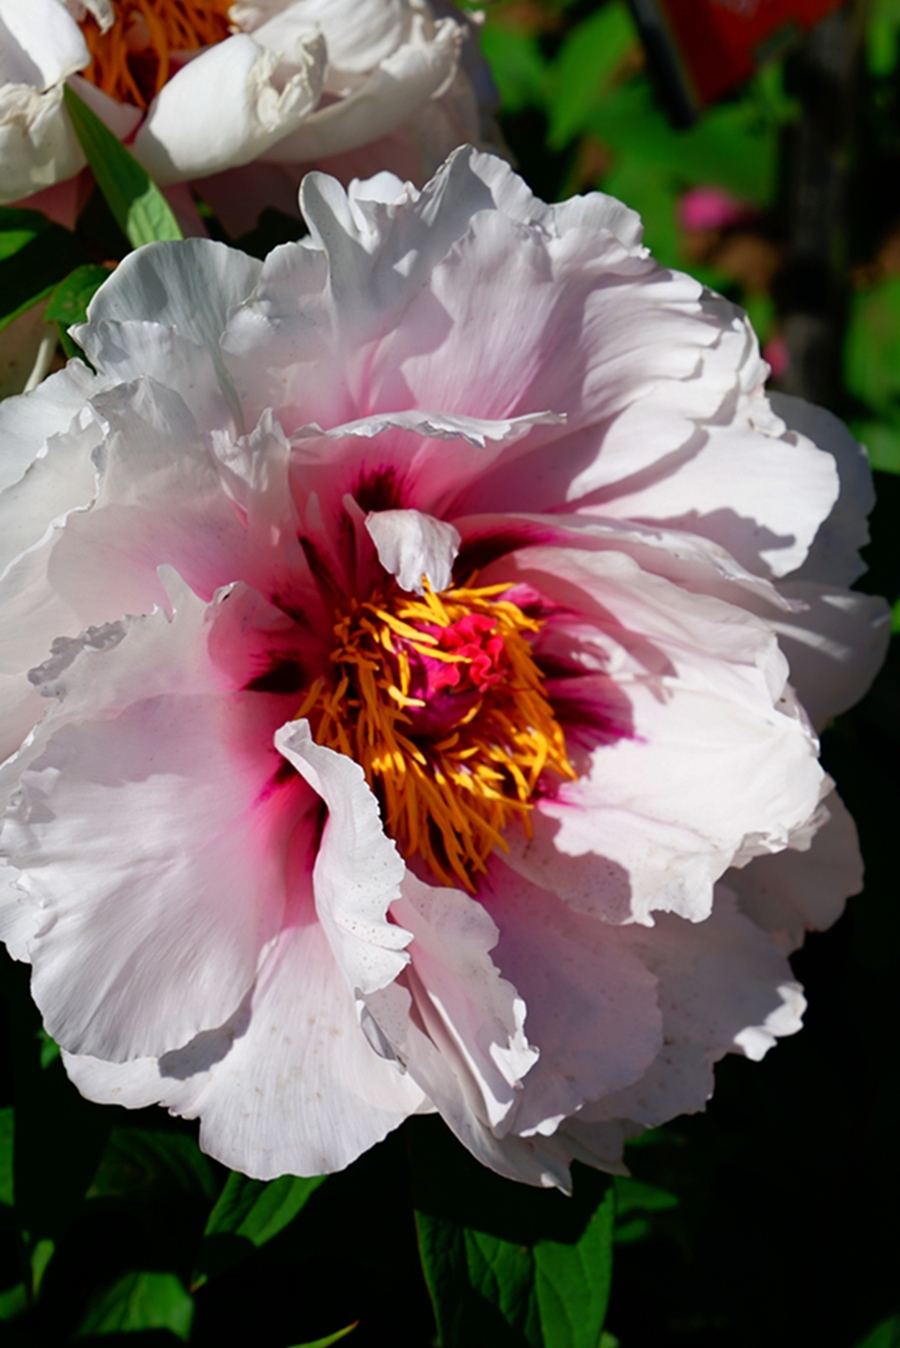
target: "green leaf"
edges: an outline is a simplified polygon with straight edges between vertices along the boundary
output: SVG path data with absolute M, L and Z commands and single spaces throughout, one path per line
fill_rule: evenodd
M 536 1291 L 544 1348 L 595 1348 L 604 1322 L 611 1288 L 613 1231 L 616 1198 L 614 1188 L 610 1186 L 596 1209 L 580 1239 L 571 1244 L 548 1241 L 538 1242 L 534 1247 Z
M 51 222 L 39 212 L 17 208 L 0 208 L 0 331 L 22 313 L 47 297 L 65 276 L 86 259 L 83 246 L 73 233 Z
M 885 471 L 900 472 L 900 277 L 890 277 L 879 285 L 856 292 L 853 298 L 845 346 L 844 372 L 848 391 L 875 413 L 875 419 L 857 424 L 857 432 L 868 448 L 873 466 Z
M 898 54 L 898 30 L 900 30 L 900 3 L 896 0 L 873 0 L 867 18 L 865 41 L 868 69 L 873 76 L 889 76 L 896 66 Z
M 45 316 L 46 321 L 56 323 L 59 329 L 60 337 L 67 355 L 71 357 L 79 355 L 81 351 L 69 335 L 69 327 L 85 321 L 90 300 L 111 273 L 107 267 L 88 263 L 74 270 L 54 290 L 48 301 Z
M 333 1344 L 344 1338 L 356 1328 L 359 1322 L 357 1321 L 332 1334 L 322 1338 L 293 1346 L 293 1348 L 329 1348 Z
M 884 1321 L 869 1334 L 862 1342 L 858 1344 L 856 1348 L 900 1348 L 900 1313 Z
M 441 1348 L 578 1348 L 598 1348 L 610 1289 L 615 1196 L 609 1178 L 577 1166 L 573 1197 L 504 1180 L 479 1165 L 436 1120 L 416 1120 L 407 1126 L 412 1166 L 417 1225 L 423 1269 L 435 1309 Z
M 39 1059 L 41 1068 L 46 1068 L 60 1057 L 60 1049 L 58 1045 L 45 1030 L 43 1026 L 38 1029 L 39 1051 Z
M 10 1002 L 15 1090 L 15 1144 L 13 1154 L 15 1211 L 19 1226 L 29 1232 L 33 1248 L 46 1238 L 58 1239 L 81 1206 L 103 1151 L 112 1121 L 110 1109 L 86 1101 L 67 1078 L 59 1056 L 43 1068 L 41 1062 L 40 1017 L 29 992 L 30 966 L 11 961 L 3 950 L 0 954 L 0 975 Z
M 232 1171 L 209 1217 L 198 1259 L 198 1271 L 193 1286 L 199 1288 L 211 1277 L 218 1275 L 276 1236 L 297 1216 L 313 1193 L 323 1184 L 327 1176 L 303 1178 L 286 1175 L 268 1182 L 251 1179 Z
M 679 1206 L 679 1200 L 676 1195 L 660 1187 L 640 1181 L 628 1176 L 617 1176 L 614 1181 L 616 1192 L 616 1206 L 619 1216 L 636 1211 L 651 1212 L 669 1210 Z
M 674 131 L 657 105 L 649 81 L 641 76 L 614 90 L 591 114 L 588 128 L 619 153 L 664 172 L 682 188 L 695 184 L 708 184 L 732 192 L 742 200 L 762 204 L 772 199 L 777 178 L 778 118 L 765 115 L 760 103 L 750 96 L 712 109 L 688 131 Z
M 67 84 L 64 88 L 65 106 L 91 169 L 116 221 L 134 248 L 158 240 L 179 240 L 183 236 L 168 202 L 143 168 L 117 138 Z
M 76 1333 L 74 1338 L 155 1329 L 168 1330 L 185 1341 L 189 1337 L 194 1311 L 193 1300 L 176 1275 L 169 1273 L 135 1271 L 127 1274 L 92 1299 L 87 1312 Z
M 25 1284 L 21 1282 L 0 1293 L 0 1322 L 7 1321 L 13 1319 L 28 1308 L 28 1294 Z
M 536 36 L 491 23 L 490 18 L 482 31 L 480 45 L 497 87 L 504 113 L 514 113 L 529 105 L 543 106 L 545 102 L 547 65 Z
M 126 1127 L 114 1127 L 87 1196 L 91 1198 L 126 1198 L 171 1200 L 177 1203 L 185 1194 L 193 1194 L 210 1202 L 214 1199 L 217 1187 L 211 1162 L 201 1151 L 194 1137 L 186 1133 Z
M 209 1219 L 205 1234 L 210 1235 L 227 1233 L 245 1237 L 258 1247 L 273 1238 L 296 1216 L 312 1194 L 326 1180 L 326 1176 L 303 1178 L 287 1175 L 268 1182 L 251 1179 L 232 1171 Z
M 550 128 L 548 143 L 553 147 L 561 147 L 585 128 L 592 110 L 609 90 L 609 86 L 625 56 L 639 41 L 633 19 L 624 0 L 613 0 L 570 31 L 563 44 L 553 68 L 550 83 Z
M 42 1239 L 37 1241 L 31 1252 L 30 1260 L 32 1273 L 32 1297 L 36 1299 L 40 1291 L 44 1275 L 49 1264 L 54 1255 L 56 1246 L 54 1241 L 50 1239 Z
M 891 420 L 880 421 L 851 419 L 848 423 L 855 436 L 866 448 L 872 468 L 879 471 L 894 474 L 900 474 L 900 425 Z

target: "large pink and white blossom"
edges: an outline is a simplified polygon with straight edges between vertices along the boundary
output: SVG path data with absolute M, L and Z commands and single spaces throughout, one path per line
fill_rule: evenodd
M 641 244 L 638 217 L 602 194 L 545 207 L 502 161 L 462 149 L 421 192 L 386 174 L 350 187 L 312 173 L 301 190 L 310 236 L 257 261 L 207 240 L 152 245 L 129 256 L 97 295 L 77 336 L 88 357 L 0 408 L 2 518 L 3 934 L 13 956 L 33 964 L 33 995 L 78 1087 L 92 1099 L 201 1117 L 201 1145 L 228 1165 L 259 1177 L 338 1170 L 414 1112 L 436 1109 L 479 1159 L 508 1177 L 565 1187 L 572 1158 L 617 1170 L 625 1139 L 708 1100 L 714 1061 L 730 1051 L 756 1058 L 799 1026 L 804 1000 L 786 957 L 809 929 L 829 926 L 862 878 L 853 825 L 819 765 L 816 728 L 861 696 L 883 657 L 888 618 L 883 603 L 852 590 L 872 492 L 863 452 L 830 413 L 762 392 L 766 370 L 744 315 L 688 277 L 658 267 Z
M 187 232 L 204 233 L 186 185 L 192 182 L 235 234 L 251 228 L 264 205 L 296 213 L 297 191 L 305 166 L 323 166 L 343 180 L 388 169 L 422 184 L 456 144 L 479 137 L 479 108 L 470 74 L 481 78 L 473 21 L 448 7 L 417 0 L 142 0 L 0 0 L 0 202 L 23 199 L 71 225 L 91 186 L 83 173 L 85 160 L 61 98 L 66 81 L 122 140 L 169 195 Z

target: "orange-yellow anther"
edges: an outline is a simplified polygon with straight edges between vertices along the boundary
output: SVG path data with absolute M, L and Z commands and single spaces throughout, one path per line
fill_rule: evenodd
M 93 16 L 89 15 L 80 24 L 93 61 L 83 73 L 84 77 L 117 100 L 146 109 L 173 72 L 170 58 L 172 53 L 192 51 L 218 43 L 232 31 L 227 14 L 234 0 L 112 0 L 116 18 L 106 33 L 101 31 Z
M 426 584 L 422 598 L 397 591 L 362 603 L 352 602 L 349 611 L 338 615 L 334 627 L 333 674 L 315 680 L 296 715 L 309 718 L 317 742 L 355 758 L 382 804 L 386 828 L 406 856 L 420 855 L 438 881 L 475 890 L 474 876 L 485 871 L 487 859 L 495 847 L 507 848 L 503 833 L 516 818 L 530 834 L 529 816 L 540 775 L 548 768 L 562 778 L 574 778 L 562 732 L 546 696 L 529 638 L 542 624 L 501 596 L 508 586 L 450 589 L 435 595 Z

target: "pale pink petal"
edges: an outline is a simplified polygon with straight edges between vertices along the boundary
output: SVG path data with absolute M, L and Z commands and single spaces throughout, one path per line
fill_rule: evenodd
M 813 725 L 820 731 L 834 717 L 853 705 L 865 694 L 882 664 L 890 641 L 890 609 L 885 599 L 809 580 L 795 580 L 791 577 L 778 586 L 782 594 L 802 606 L 799 611 L 776 618 L 771 624 L 790 663 L 791 681 Z
M 0 673 L 0 764 L 15 753 L 44 711 L 45 707 L 39 695 L 24 674 L 15 675 Z
M 837 793 L 832 791 L 822 806 L 826 819 L 811 836 L 802 839 L 805 848 L 792 847 L 773 855 L 754 858 L 746 867 L 726 873 L 725 883 L 737 894 L 741 910 L 771 936 L 781 950 L 788 953 L 801 945 L 807 930 L 827 930 L 837 919 L 843 910 L 846 899 L 860 891 L 863 883 L 863 871 L 855 825 Z
M 93 175 L 86 168 L 74 177 L 40 190 L 16 203 L 24 209 L 38 210 L 51 220 L 70 230 L 74 230 L 78 218 L 88 199 L 93 186 Z
M 97 419 L 85 414 L 83 399 L 86 389 L 75 371 L 85 369 L 79 362 L 48 382 L 48 397 L 9 399 L 0 412 L 0 430 L 8 432 L 5 442 L 13 483 L 0 493 L 0 598 L 6 618 L 0 630 L 0 673 L 11 678 L 5 689 L 21 708 L 24 694 L 19 682 L 27 669 L 45 658 L 55 637 L 76 635 L 85 624 L 78 612 L 56 590 L 49 575 L 56 542 L 67 519 L 89 507 L 97 492 L 93 453 L 102 441 L 102 430 Z M 17 482 L 13 476 L 23 470 L 29 431 L 34 437 L 29 448 L 36 456 Z M 87 386 L 102 389 L 104 383 L 98 379 Z M 101 621 L 121 612 L 102 612 Z M 81 416 L 75 414 L 74 394 Z
M 396 985 L 366 998 L 370 1037 L 384 1055 L 398 1059 L 441 1111 L 455 1116 L 460 1088 L 484 1126 L 496 1130 L 513 1108 L 524 1078 L 538 1057 L 523 1031 L 525 1008 L 512 983 L 502 978 L 489 953 L 497 942 L 498 930 L 483 906 L 456 890 L 425 885 L 407 872 L 401 897 L 392 903 L 392 916 L 412 933 L 410 965 Z M 412 1035 L 409 1017 L 396 1011 L 411 998 L 419 1033 Z
M 731 422 L 701 427 L 692 446 L 686 446 L 677 464 L 661 465 L 647 480 L 621 484 L 614 497 L 602 501 L 604 514 L 654 522 L 704 535 L 721 544 L 749 570 L 783 576 L 801 565 L 823 520 L 829 516 L 840 489 L 833 459 L 805 437 L 787 434 L 780 436 L 761 430 L 753 419 L 766 412 L 764 397 L 745 400 Z M 781 484 L 778 491 L 771 490 L 775 477 Z
M 205 630 L 216 614 L 172 577 L 174 618 L 162 612 L 91 631 L 75 642 L 57 642 L 52 659 L 32 676 L 45 695 L 60 699 L 59 711 L 46 716 L 33 741 L 2 831 L 4 857 L 21 872 L 17 883 L 42 918 L 28 950 L 34 969 L 33 991 L 51 1034 L 71 1051 L 93 1053 L 114 1061 L 178 1048 L 199 1031 L 220 1024 L 233 1012 L 253 982 L 261 950 L 278 930 L 284 906 L 286 842 L 297 821 L 280 796 L 271 801 L 265 791 L 280 761 L 271 746 L 274 700 L 228 694 L 210 663 Z
M 15 883 L 18 873 L 15 868 L 0 863 L 0 938 L 6 946 L 9 955 L 15 960 L 28 962 L 31 941 L 41 922 L 41 913 L 27 903 Z
M 641 1127 L 628 1121 L 618 1120 L 603 1122 L 590 1122 L 579 1114 L 563 1121 L 554 1140 L 569 1158 L 612 1174 L 627 1176 L 631 1173 L 623 1157 L 625 1143 L 643 1132 Z
M 622 938 L 622 930 L 569 911 L 555 896 L 523 880 L 498 861 L 492 867 L 482 900 L 501 931 L 493 959 L 516 987 L 526 1006 L 525 1030 L 541 1056 L 526 1078 L 513 1113 L 498 1132 L 525 1135 L 552 1133 L 562 1118 L 573 1114 L 589 1101 L 625 1087 L 641 1077 L 662 1046 L 662 1024 L 657 1002 L 657 981 Z
M 569 1174 L 565 1156 L 557 1149 L 544 1147 L 545 1139 L 524 1139 L 510 1134 L 500 1139 L 489 1125 L 487 1102 L 481 1086 L 459 1044 L 433 1006 L 426 1026 L 422 1027 L 420 1006 L 430 1001 L 420 990 L 417 999 L 402 981 L 384 989 L 371 1000 L 375 1020 L 369 1034 L 381 1053 L 408 1065 L 409 1074 L 423 1087 L 429 1100 L 437 1102 L 444 1121 L 477 1159 L 503 1176 L 542 1187 L 568 1187 Z
M 496 421 L 426 412 L 402 412 L 389 415 L 378 415 L 345 424 L 323 433 L 317 425 L 301 427 L 293 433 L 294 490 L 299 499 L 316 494 L 326 507 L 332 505 L 327 519 L 333 525 L 332 513 L 341 503 L 346 492 L 355 496 L 368 481 L 393 482 L 392 498 L 380 504 L 413 507 L 430 514 L 438 513 L 459 486 L 503 456 L 507 448 L 526 436 L 536 426 L 559 424 L 560 418 L 549 412 Z M 453 454 L 447 452 L 445 441 L 455 441 Z
M 190 340 L 167 324 L 147 321 L 123 321 L 99 318 L 87 325 L 80 326 L 78 332 L 84 351 L 96 369 L 107 379 L 120 385 L 148 377 L 166 389 L 179 395 L 200 427 L 233 427 L 235 414 L 234 398 L 229 398 L 230 388 L 225 386 L 210 349 Z
M 840 481 L 840 494 L 828 518 L 821 524 L 805 562 L 793 578 L 840 586 L 848 586 L 864 572 L 865 568 L 858 551 L 869 541 L 867 518 L 875 501 L 871 472 L 866 452 L 841 421 L 826 409 L 781 393 L 772 393 L 770 397 L 774 411 L 798 437 L 805 437 L 833 457 Z
M 622 921 L 623 879 L 632 918 L 645 922 L 653 909 L 674 911 L 698 920 L 710 911 L 713 884 L 752 835 L 762 851 L 785 847 L 791 830 L 804 824 L 816 809 L 823 774 L 816 760 L 816 744 L 786 688 L 787 666 L 768 627 L 743 610 L 706 596 L 694 595 L 642 571 L 625 555 L 535 548 L 518 551 L 502 564 L 505 579 L 517 578 L 584 619 L 545 627 L 540 648 L 569 655 L 581 648 L 580 660 L 611 676 L 630 707 L 632 732 L 594 750 L 577 783 L 562 783 L 555 795 L 539 801 L 532 844 L 511 837 L 510 863 L 577 906 Z M 590 855 L 604 859 L 600 873 L 616 876 L 612 911 L 604 907 L 610 896 L 585 886 L 576 870 L 576 889 L 568 890 L 563 871 L 556 880 L 553 859 L 557 853 L 578 858 Z M 482 573 L 485 584 L 499 576 L 499 562 Z M 567 645 L 555 640 L 565 627 Z
M 797 1016 L 801 999 L 789 965 L 769 938 L 735 909 L 733 894 L 720 886 L 712 915 L 701 923 L 691 923 L 671 915 L 659 916 L 653 928 L 630 927 L 621 929 L 622 938 L 659 979 L 659 1002 L 663 1015 L 664 1044 L 652 1066 L 636 1084 L 585 1107 L 582 1116 L 589 1123 L 628 1119 L 645 1127 L 654 1127 L 680 1113 L 691 1113 L 703 1109 L 713 1090 L 712 1064 L 729 1051 L 741 1051 L 755 1057 L 780 1034 L 792 1034 L 801 1027 Z
M 623 552 L 634 559 L 645 571 L 671 581 L 690 592 L 711 595 L 741 606 L 751 604 L 758 615 L 774 619 L 779 611 L 793 613 L 802 607 L 786 598 L 780 586 L 743 568 L 724 547 L 706 538 L 684 531 L 591 514 L 532 514 L 511 511 L 491 514 L 457 517 L 453 520 L 462 537 L 460 568 L 483 566 L 524 546 L 557 544 L 580 549 Z
M 342 1169 L 423 1105 L 423 1094 L 410 1077 L 374 1053 L 359 1027 L 354 998 L 336 964 L 323 928 L 314 922 L 287 929 L 269 954 L 251 998 L 226 1026 L 199 1037 L 179 1052 L 120 1065 L 66 1054 L 66 1070 L 87 1098 L 137 1109 L 160 1101 L 176 1114 L 201 1118 L 200 1141 L 203 1149 L 227 1166 L 264 1180 L 283 1174 L 317 1175 Z

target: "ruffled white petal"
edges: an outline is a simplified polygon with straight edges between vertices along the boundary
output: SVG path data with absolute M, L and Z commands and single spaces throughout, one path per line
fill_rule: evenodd
M 155 98 L 134 141 L 133 152 L 155 180 L 162 185 L 211 174 L 253 160 L 301 124 L 319 99 L 325 52 L 321 39 L 314 34 L 299 38 L 289 56 L 277 53 L 238 33 L 187 63 L 171 78 Z M 290 72 L 280 88 L 276 86 L 275 74 L 286 65 Z
M 298 128 L 286 135 L 265 152 L 264 157 L 277 162 L 307 163 L 355 149 L 389 133 L 416 113 L 419 107 L 440 92 L 454 74 L 464 30 L 451 20 L 442 20 L 436 26 L 433 40 L 408 42 L 382 62 L 357 90 L 309 115 Z
M 300 0 L 284 5 L 283 0 L 259 0 L 254 4 L 239 3 L 231 9 L 232 20 L 253 34 L 257 41 L 264 41 L 263 34 L 282 31 L 284 27 L 303 24 L 307 29 L 319 27 L 326 37 L 330 68 L 345 75 L 359 75 L 368 72 L 393 53 L 410 35 L 415 10 L 421 8 L 408 0 Z
M 262 266 L 256 259 L 207 239 L 193 239 L 174 245 L 164 242 L 151 244 L 128 255 L 92 299 L 88 311 L 88 326 L 107 320 L 124 322 L 140 320 L 163 324 L 187 340 L 217 350 L 231 310 L 251 295 Z M 82 328 L 76 334 L 81 340 Z
M 166 363 L 158 374 L 153 364 L 140 371 L 163 380 L 172 367 L 168 352 L 183 342 L 206 348 L 235 419 L 240 423 L 241 417 L 220 345 L 230 312 L 251 294 L 260 274 L 260 262 L 208 239 L 192 238 L 173 248 L 168 242 L 153 243 L 128 255 L 93 298 L 88 309 L 88 323 L 72 329 L 76 339 L 99 356 L 100 328 L 106 322 L 142 322 L 158 324 L 173 330 L 167 339 L 157 343 Z M 137 373 L 130 352 L 127 357 L 132 378 Z M 113 375 L 119 371 L 111 365 Z M 124 369 L 120 377 L 128 377 Z
M 513 984 L 503 977 L 490 954 L 497 940 L 497 927 L 479 904 L 455 890 L 436 890 L 407 876 L 402 900 L 393 906 L 398 918 L 414 933 L 409 970 L 396 983 L 368 998 L 364 1025 L 375 1048 L 387 1058 L 399 1061 L 437 1107 L 450 1127 L 479 1159 L 502 1175 L 537 1185 L 566 1185 L 569 1176 L 563 1157 L 539 1153 L 530 1141 L 508 1134 L 505 1124 L 528 1081 L 537 1054 L 522 1030 L 527 1011 Z
M 0 402 L 0 435 L 3 445 L 3 453 L 0 457 L 0 492 L 19 481 L 31 464 L 43 453 L 50 437 L 68 431 L 93 392 L 106 386 L 105 381 L 96 379 L 81 361 L 75 361 L 42 383 L 38 397 L 11 397 Z M 0 534 L 5 534 L 10 521 L 5 521 Z
M 460 1089 L 483 1126 L 497 1131 L 507 1118 L 538 1055 L 522 1030 L 526 1009 L 513 984 L 502 978 L 489 953 L 497 942 L 499 932 L 482 905 L 458 891 L 427 886 L 407 872 L 400 897 L 392 905 L 392 916 L 412 933 L 410 965 L 399 984 L 366 998 L 367 1009 L 377 1028 L 375 1042 L 389 1056 L 396 1057 L 446 1116 L 456 1114 Z M 416 1009 L 412 1022 L 409 1013 L 410 1005 Z
M 89 63 L 90 55 L 79 27 L 59 0 L 0 0 L 0 82 L 33 86 L 36 90 L 47 90 Z
M 317 914 L 334 952 L 335 958 L 355 996 L 371 993 L 393 981 L 410 960 L 404 950 L 411 938 L 410 933 L 387 921 L 388 908 L 398 896 L 405 869 L 395 847 L 382 830 L 377 801 L 364 780 L 362 769 L 348 757 L 314 743 L 307 720 L 291 722 L 278 731 L 274 744 L 321 798 L 328 811 L 312 875 Z
M 63 108 L 61 84 L 42 92 L 29 84 L 4 83 L 0 88 L 0 165 L 3 169 L 0 184 L 0 204 L 15 202 L 76 174 L 84 167 L 86 160 Z
M 460 535 L 454 526 L 414 510 L 369 512 L 364 525 L 375 544 L 380 563 L 388 573 L 394 576 L 402 589 L 420 594 L 424 593 L 423 578 L 427 579 L 432 590 L 438 592 L 448 587 L 451 581 L 453 564 L 459 551 Z

